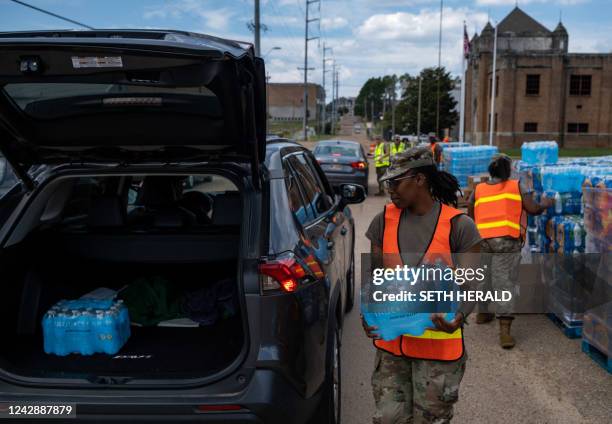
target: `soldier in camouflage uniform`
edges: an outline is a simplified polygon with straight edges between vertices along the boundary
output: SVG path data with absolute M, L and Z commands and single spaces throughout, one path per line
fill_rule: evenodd
M 515 345 L 515 339 L 510 333 L 513 320 L 514 300 L 517 294 L 519 269 L 521 258 L 521 249 L 524 241 L 522 233 L 517 237 L 502 233 L 498 237 L 487 236 L 485 232 L 484 240 L 482 244 L 483 259 L 489 270 L 487 277 L 477 290 L 511 291 L 512 295 L 512 300 L 504 302 L 496 302 L 495 307 L 496 315 L 500 325 L 500 346 L 505 349 L 512 349 Z M 524 212 L 534 215 L 540 214 L 553 204 L 552 199 L 543 198 L 541 203 L 536 202 L 527 189 L 515 180 L 511 180 L 512 168 L 512 159 L 504 154 L 498 154 L 492 158 L 488 168 L 491 179 L 479 185 L 485 185 L 501 187 L 505 190 L 510 187 L 510 183 L 518 184 L 518 190 L 520 194 L 520 205 L 516 205 L 513 209 L 493 203 L 498 196 L 492 196 L 486 204 L 497 212 L 502 211 L 507 216 L 507 220 L 511 219 L 513 211 L 520 208 L 521 218 L 525 217 Z M 478 312 L 476 320 L 477 324 L 485 324 L 493 320 L 494 316 L 486 304 L 479 304 Z M 468 214 L 478 221 L 476 214 L 476 189 L 468 200 Z M 488 230 L 483 226 L 483 232 Z M 524 226 L 523 221 L 519 225 Z
M 377 410 L 373 417 L 373 424 L 390 424 L 423 423 L 438 424 L 449 423 L 453 415 L 453 406 L 458 401 L 459 386 L 464 374 L 467 358 L 465 351 L 461 359 L 449 361 L 418 359 L 406 356 L 396 356 L 384 350 L 378 349 L 371 383 Z M 458 186 L 456 178 L 445 172 L 437 170 L 430 148 L 413 148 L 397 155 L 383 178 L 388 181 L 387 186 L 393 204 L 401 210 L 397 241 L 400 253 L 419 258 L 426 252 L 437 225 L 442 203 L 456 206 Z M 463 213 L 454 219 L 449 242 L 452 253 L 479 252 L 481 239 L 473 220 Z M 374 218 L 366 234 L 371 242 L 372 268 L 381 268 L 384 239 L 385 215 L 384 210 Z M 463 305 L 453 321 L 446 321 L 443 316 L 431 315 L 436 330 L 452 333 L 462 326 L 471 307 Z M 458 258 L 457 265 L 465 268 L 477 266 L 478 263 L 463 263 L 462 260 L 477 258 L 477 255 L 462 255 Z M 377 328 L 370 326 L 362 319 L 363 328 L 369 338 L 378 339 Z M 405 263 L 410 266 L 417 266 L 417 263 Z
M 376 409 L 373 419 L 373 424 L 403 424 L 422 423 L 441 424 L 450 422 L 453 415 L 453 405 L 458 401 L 459 386 L 464 374 L 467 354 L 457 361 L 447 362 L 438 361 L 416 360 L 396 356 L 377 349 L 375 363 L 375 369 L 371 380 Z

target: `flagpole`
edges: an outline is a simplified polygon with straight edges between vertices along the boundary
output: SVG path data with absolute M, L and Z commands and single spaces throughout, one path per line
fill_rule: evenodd
M 493 144 L 493 137 L 495 129 L 495 109 L 496 85 L 496 68 L 498 28 L 497 21 L 496 23 L 494 37 L 493 62 L 493 67 L 491 85 L 492 85 L 491 94 L 491 107 L 490 124 L 489 145 L 492 146 Z
M 465 133 L 465 107 L 466 85 L 466 54 L 465 39 L 462 57 L 462 63 L 461 86 L 461 96 L 460 100 L 461 104 L 460 109 L 460 120 L 459 141 L 464 143 Z M 465 21 L 464 23 L 464 38 L 466 32 Z

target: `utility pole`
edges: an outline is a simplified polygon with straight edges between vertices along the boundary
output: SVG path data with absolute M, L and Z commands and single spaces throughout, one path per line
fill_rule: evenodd
M 325 130 L 326 120 L 326 93 L 327 95 L 326 88 L 326 83 L 325 81 L 326 77 L 326 73 L 330 71 L 326 69 L 326 62 L 333 59 L 327 58 L 326 57 L 327 50 L 328 51 L 332 52 L 332 48 L 326 47 L 324 42 L 323 47 L 323 60 L 322 67 L 323 65 L 322 76 L 322 81 L 324 96 L 324 104 L 323 106 L 322 117 L 321 134 L 324 134 Z
M 372 132 L 373 134 L 375 130 L 375 126 L 374 109 L 374 100 L 372 96 L 371 98 L 371 116 L 372 128 Z
M 443 10 L 443 0 L 440 0 L 440 13 L 439 36 L 439 41 L 438 64 L 437 97 L 436 125 L 436 136 L 439 137 L 440 133 L 440 94 L 441 86 L 440 88 L 441 80 L 441 59 L 442 37 Z
M 319 20 L 319 18 L 309 19 L 309 8 L 311 4 L 319 2 L 321 0 L 306 0 L 305 21 L 305 37 L 304 42 L 305 46 L 304 59 L 304 98 L 303 129 L 304 140 L 307 141 L 308 139 L 308 69 L 308 42 L 315 39 L 320 37 L 308 37 L 309 28 L 309 24 Z
M 394 77 L 393 83 L 392 102 L 391 106 L 392 110 L 392 135 L 395 136 L 395 127 L 396 121 L 395 122 L 396 115 L 395 117 L 396 103 L 396 81 Z
M 336 63 L 334 59 L 332 66 L 332 101 L 331 114 L 330 131 L 331 135 L 335 135 L 335 130 L 336 110 L 336 86 L 337 82 L 336 77 Z
M 335 96 L 336 100 L 335 115 L 336 120 L 339 121 L 338 110 L 339 92 L 339 71 L 336 71 L 335 76 L 335 82 L 336 80 L 335 87 L 336 92 Z
M 496 87 L 496 76 L 497 56 L 497 52 L 498 24 L 496 21 L 495 26 L 494 40 L 493 59 L 493 65 L 491 85 L 492 85 L 491 96 L 491 103 L 490 124 L 489 145 L 493 145 L 494 131 L 496 131 L 495 124 L 495 109 Z
M 259 57 L 261 55 L 260 40 L 260 0 L 254 0 L 254 39 L 255 55 Z
M 421 129 L 421 114 L 422 92 L 422 79 L 420 75 L 418 78 L 418 102 L 417 123 L 417 140 L 420 141 Z

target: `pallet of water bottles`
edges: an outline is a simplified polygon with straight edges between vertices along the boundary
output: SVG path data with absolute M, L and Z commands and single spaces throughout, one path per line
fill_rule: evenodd
M 452 174 L 458 179 L 460 187 L 464 188 L 468 187 L 468 178 L 471 176 L 487 173 L 489 164 L 493 156 L 499 152 L 497 146 L 485 146 L 445 147 L 443 151 L 443 169 Z
M 601 177 L 591 177 L 584 180 L 583 187 L 584 215 L 585 228 L 587 233 L 587 252 L 593 253 L 612 252 L 612 175 L 608 175 Z
M 612 374 L 612 302 L 609 302 L 585 312 L 583 320 L 582 345 L 582 351 L 602 367 Z

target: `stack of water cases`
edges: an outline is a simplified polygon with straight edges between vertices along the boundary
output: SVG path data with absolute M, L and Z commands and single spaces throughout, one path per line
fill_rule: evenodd
M 586 252 L 599 259 L 595 261 L 598 265 L 595 274 L 595 287 L 597 299 L 602 299 L 605 303 L 585 311 L 584 320 L 582 350 L 612 374 L 612 302 L 608 302 L 612 297 L 612 286 L 610 276 L 612 272 L 611 258 L 612 252 L 612 175 L 590 177 L 585 180 L 583 186 L 584 210 L 584 219 L 586 231 Z
M 600 236 L 588 238 L 589 219 L 585 220 L 585 216 L 593 216 L 592 222 L 601 223 L 605 213 L 586 206 L 588 198 L 583 199 L 583 185 L 594 179 L 597 185 L 601 183 L 601 176 L 612 175 L 612 161 L 610 157 L 559 159 L 556 143 L 552 142 L 524 143 L 522 150 L 522 161 L 516 164 L 516 170 L 520 176 L 522 188 L 532 192 L 536 200 L 541 201 L 543 197 L 554 199 L 554 204 L 540 216 L 528 217 L 527 248 L 529 254 L 537 253 L 537 261 L 541 263 L 541 269 L 544 280 L 549 289 L 549 310 L 552 318 L 563 328 L 566 335 L 573 337 L 580 337 L 583 317 L 585 294 L 585 266 L 586 262 L 583 254 L 589 251 L 589 244 L 595 245 Z
M 442 160 L 440 164 L 439 165 L 439 169 L 441 170 L 445 170 L 444 153 L 445 150 L 450 148 L 463 147 L 467 147 L 471 146 L 471 143 L 463 142 L 448 142 L 444 143 L 439 143 L 439 144 L 442 148 Z
M 72 354 L 91 355 L 97 353 L 114 354 L 118 352 L 130 336 L 130 321 L 127 308 L 123 304 L 122 300 L 111 300 L 80 299 L 76 300 L 62 300 L 53 306 L 44 316 L 42 322 L 44 341 L 44 349 L 46 353 L 61 356 Z
M 467 146 L 465 147 L 452 147 L 444 148 L 443 155 L 444 170 L 454 175 L 458 180 L 461 187 L 464 188 L 468 186 L 468 177 L 472 175 L 477 175 L 487 172 L 489 164 L 493 156 L 499 152 L 498 148 L 494 146 Z

